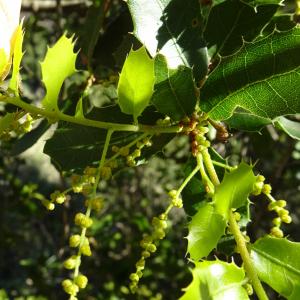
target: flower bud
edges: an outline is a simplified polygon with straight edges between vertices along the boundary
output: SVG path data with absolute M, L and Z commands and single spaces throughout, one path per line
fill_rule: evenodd
M 170 190 L 168 193 L 168 195 L 171 197 L 169 198 L 175 199 L 177 196 L 177 190 Z
M 151 255 L 150 252 L 146 251 L 145 251 L 142 252 L 142 257 L 145 258 L 151 257 L 149 256 Z
M 74 280 L 74 281 L 79 288 L 82 289 L 86 288 L 88 282 L 88 278 L 85 276 L 81 274 L 77 276 Z
M 131 281 L 136 282 L 140 281 L 139 280 L 139 276 L 135 273 L 130 274 L 130 277 L 129 277 Z
M 80 242 L 80 235 L 77 234 L 75 235 L 70 236 L 69 241 L 69 246 L 73 248 L 75 248 L 79 246 Z
M 269 184 L 264 184 L 262 188 L 262 193 L 267 194 L 265 195 L 269 195 L 271 193 L 272 189 L 271 185 Z
M 280 228 L 276 227 L 272 227 L 274 228 L 271 228 L 271 235 L 275 236 L 273 237 L 282 238 L 283 236 L 283 232 Z
M 288 215 L 284 215 L 284 217 L 283 215 L 281 219 L 282 221 L 283 222 L 288 224 L 292 222 L 292 218 Z
M 65 268 L 70 270 L 73 269 L 77 266 L 78 262 L 78 256 L 74 255 L 72 256 L 66 260 L 65 260 L 63 265 L 64 265 Z
M 75 224 L 83 228 L 87 228 L 91 226 L 93 222 L 92 219 L 86 216 L 82 213 L 77 213 L 75 216 Z
M 92 255 L 91 250 L 89 244 L 84 244 L 80 249 L 80 253 L 83 255 L 87 256 L 91 256 Z

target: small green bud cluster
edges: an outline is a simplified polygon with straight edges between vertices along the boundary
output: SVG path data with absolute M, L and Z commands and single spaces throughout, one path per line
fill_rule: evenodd
M 136 264 L 136 272 L 131 274 L 130 277 L 131 282 L 129 286 L 132 293 L 136 292 L 138 287 L 138 283 L 140 279 L 143 275 L 143 271 L 145 267 L 145 263 L 146 259 L 150 257 L 154 253 L 157 251 L 157 247 L 155 243 L 159 240 L 163 239 L 165 236 L 165 231 L 167 227 L 167 213 L 162 213 L 157 217 L 153 217 L 152 222 L 151 221 L 153 227 L 151 235 L 147 234 L 144 234 L 143 238 L 140 242 L 140 245 L 143 250 L 141 254 L 141 258 Z
M 66 201 L 66 197 L 65 193 L 63 193 L 59 191 L 57 191 L 53 192 L 50 196 L 51 202 L 53 203 L 62 204 Z
M 126 158 L 127 165 L 130 167 L 132 167 L 136 166 L 136 159 L 140 157 L 142 153 L 142 149 L 145 147 L 149 147 L 152 146 L 152 143 L 149 137 L 147 137 L 142 140 L 137 142 L 136 147 L 136 149 L 129 155 Z
M 85 195 L 89 195 L 92 191 L 93 187 L 93 183 L 94 185 L 96 179 L 97 169 L 92 167 L 87 167 L 84 171 L 84 172 L 82 176 L 76 174 L 72 175 L 71 180 L 71 185 L 74 193 L 82 193 Z
M 76 225 L 80 226 L 82 228 L 87 228 L 91 227 L 93 222 L 91 218 L 82 213 L 77 213 L 75 216 L 75 217 L 74 221 Z
M 131 274 L 130 275 L 129 277 L 131 282 L 129 286 L 130 289 L 132 293 L 136 292 L 138 288 L 138 283 L 140 279 L 143 275 L 143 271 L 145 267 L 145 260 L 149 257 L 150 257 L 152 253 L 156 252 L 157 248 L 155 244 L 154 237 L 152 233 L 152 235 L 144 234 L 143 238 L 140 243 L 140 245 L 143 250 L 141 254 L 141 258 L 137 261 L 136 265 L 136 272 Z M 156 218 L 154 222 L 153 220 L 152 223 L 158 224 L 157 223 Z M 158 221 L 160 220 L 157 217 Z M 154 228 L 154 232 L 153 232 L 154 234 L 155 230 Z M 154 227 L 157 228 L 159 227 Z
M 87 199 L 85 202 L 86 207 L 90 207 L 90 208 L 98 213 L 99 212 L 103 209 L 104 205 L 104 198 L 99 196 L 98 197 Z
M 202 117 L 197 114 L 193 114 L 192 118 L 187 118 L 187 117 L 180 122 L 180 124 L 183 128 L 182 130 L 184 134 L 189 136 L 190 140 L 191 150 L 192 154 L 195 156 L 200 152 L 204 150 L 209 147 L 210 147 L 210 143 L 207 139 L 205 135 L 207 134 L 209 130 L 207 126 L 208 124 L 207 120 L 202 118 Z
M 159 119 L 156 121 L 156 125 L 161 126 L 169 126 L 171 125 L 171 121 L 170 117 L 166 117 L 165 119 Z
M 252 192 L 253 195 L 257 195 L 256 196 L 261 194 L 263 190 L 263 188 L 265 192 L 270 186 L 271 185 L 267 185 L 268 187 L 266 188 L 264 189 L 265 184 L 264 185 L 265 177 L 261 175 L 258 175 L 256 178 L 256 182 L 254 184 Z
M 274 226 L 271 230 L 271 235 L 275 236 L 276 237 L 283 237 L 283 232 L 280 228 L 280 227 L 282 223 L 286 223 L 288 224 L 292 222 L 292 219 L 287 209 L 285 209 L 286 205 L 287 204 L 285 200 L 278 200 L 276 201 L 272 201 L 268 206 L 268 210 L 276 212 L 277 216 L 272 221 L 272 222 Z
M 25 121 L 21 123 L 20 119 L 23 118 L 23 112 L 22 111 L 14 113 L 14 117 L 9 126 L 4 129 L 1 133 L 0 136 L 2 140 L 6 140 L 6 141 L 10 140 L 13 136 L 17 135 L 17 136 L 31 131 L 32 129 L 32 125 L 34 121 L 33 117 L 28 113 L 26 115 Z
M 182 208 L 183 206 L 183 202 L 181 198 L 179 198 L 177 191 L 178 190 L 173 190 L 169 191 L 168 195 L 170 196 L 171 200 L 171 205 L 178 208 Z
M 73 281 L 69 279 L 66 279 L 62 281 L 62 286 L 65 292 L 70 295 L 70 300 L 77 300 L 78 298 L 76 297 L 79 291 L 79 289 L 85 289 L 88 283 L 88 279 L 85 275 L 81 274 L 79 274 L 79 275 L 75 277 Z

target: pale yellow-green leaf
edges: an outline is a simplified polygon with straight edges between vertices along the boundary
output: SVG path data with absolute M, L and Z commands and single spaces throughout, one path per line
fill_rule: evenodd
M 70 76 L 76 72 L 75 65 L 77 55 L 74 51 L 74 47 L 73 38 L 68 38 L 64 34 L 56 43 L 54 46 L 48 49 L 46 56 L 44 60 L 41 64 L 42 74 L 42 79 L 45 85 L 46 89 L 46 95 L 42 102 L 43 107 L 47 109 L 47 110 L 58 111 L 58 106 L 57 104 L 59 93 L 65 79 Z
M 18 94 L 18 89 L 20 78 L 19 71 L 20 73 L 20 66 L 23 55 L 22 49 L 23 39 L 23 34 L 22 25 L 19 25 L 15 33 L 12 44 L 13 48 L 13 63 L 12 76 L 10 80 L 9 88 L 14 91 L 17 96 Z
M 119 104 L 122 111 L 127 114 L 133 115 L 135 120 L 143 111 L 149 103 L 154 90 L 154 84 L 155 80 L 154 71 L 154 61 L 148 55 L 145 47 L 141 47 L 141 48 L 135 51 L 131 50 L 125 62 L 121 72 L 119 81 L 118 86 L 118 92 Z

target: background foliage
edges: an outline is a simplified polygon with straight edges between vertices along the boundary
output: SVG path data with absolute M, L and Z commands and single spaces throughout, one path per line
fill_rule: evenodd
M 161 244 L 155 257 L 149 261 L 143 282 L 144 286 L 138 295 L 130 295 L 126 286 L 128 282 L 128 275 L 134 268 L 135 262 L 139 255 L 139 241 L 143 233 L 150 229 L 150 221 L 153 216 L 159 214 L 166 205 L 165 192 L 175 186 L 183 176 L 181 169 L 188 156 L 188 143 L 185 137 L 178 137 L 168 145 L 164 152 L 150 160 L 148 164 L 132 169 L 126 169 L 114 176 L 111 185 L 103 187 L 108 201 L 104 212 L 99 215 L 92 229 L 93 241 L 93 257 L 87 259 L 82 268 L 84 273 L 88 275 L 90 284 L 82 296 L 85 299 L 175 299 L 181 295 L 180 289 L 192 280 L 185 257 L 186 241 L 181 238 L 187 234 L 184 215 L 177 211 L 173 212 L 171 220 L 172 225 L 167 237 Z M 64 189 L 68 184 L 54 169 L 49 167 L 49 159 L 32 148 L 18 156 L 24 147 L 29 147 L 26 140 L 11 140 L 6 142 L 1 141 L 0 180 L 1 205 L 0 216 L 0 299 L 64 299 L 65 296 L 59 286 L 65 272 L 61 263 L 68 254 L 67 240 L 71 230 L 74 213 L 81 209 L 83 200 L 79 197 L 72 199 L 72 207 L 68 203 L 63 207 L 58 208 L 53 212 L 47 212 L 38 201 L 28 198 L 29 190 L 36 189 L 47 196 L 55 189 Z M 48 6 L 24 6 L 26 34 L 24 48 L 26 52 L 23 62 L 24 95 L 29 99 L 43 99 L 44 88 L 39 80 L 41 71 L 38 63 L 44 56 L 47 44 L 53 43 L 65 30 L 79 37 L 76 47 L 83 49 L 78 66 L 93 68 L 95 76 L 95 84 L 85 96 L 85 105 L 99 106 L 105 103 L 114 103 L 117 96 L 114 84 L 129 48 L 140 43 L 127 33 L 134 29 L 126 4 L 118 1 L 99 1 L 95 0 L 90 7 L 86 1 L 79 1 L 67 6 L 60 1 L 55 1 L 54 7 Z M 215 142 L 214 147 L 225 156 L 230 153 L 229 161 L 237 163 L 249 156 L 256 165 L 256 169 L 262 172 L 271 183 L 277 199 L 287 199 L 289 209 L 293 218 L 293 223 L 284 229 L 291 240 L 300 240 L 300 233 L 298 229 L 300 224 L 300 143 L 293 140 L 281 131 L 268 126 L 259 133 L 244 133 L 232 131 L 232 135 L 227 144 Z M 85 88 L 84 83 L 87 77 L 85 72 L 81 71 L 67 81 L 60 96 L 65 110 L 75 111 L 72 102 Z M 263 235 L 269 229 L 272 216 L 265 216 L 266 209 L 264 200 L 255 206 L 255 218 L 249 229 L 251 239 L 253 240 Z M 48 125 L 41 123 L 34 133 L 39 136 L 48 129 Z M 94 51 L 92 65 L 86 66 L 87 59 Z M 223 47 L 224 54 L 230 48 L 230 42 Z M 100 28 L 100 35 L 97 41 L 97 35 Z M 92 42 L 86 43 L 91 36 Z M 42 2 L 37 0 L 35 5 Z M 42 141 L 48 138 L 43 136 Z

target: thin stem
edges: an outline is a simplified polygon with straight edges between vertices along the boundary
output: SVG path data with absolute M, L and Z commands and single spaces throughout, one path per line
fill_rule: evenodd
M 138 138 L 135 139 L 131 142 L 125 146 L 122 147 L 127 147 L 129 148 L 136 144 L 139 141 L 145 138 L 150 134 L 146 133 L 143 133 L 145 134 L 141 134 Z M 115 154 L 107 160 L 106 159 L 106 163 L 108 163 L 112 161 L 121 155 L 118 151 L 116 154 Z
M 177 191 L 176 197 L 179 197 L 181 193 L 186 186 L 189 182 L 200 169 L 200 166 L 197 164 L 195 168 L 193 170 L 186 178 L 180 186 Z
M 218 176 L 216 172 L 213 164 L 209 153 L 207 148 L 201 151 L 201 153 L 203 157 L 204 164 L 207 170 L 209 175 L 212 182 L 215 186 L 220 184 L 220 182 Z
M 234 170 L 235 168 L 230 166 L 214 160 L 212 160 L 213 165 L 215 165 L 221 167 L 230 171 Z
M 111 137 L 114 131 L 111 128 L 107 133 L 106 138 L 101 157 L 97 171 L 95 182 L 93 186 L 93 190 L 91 196 L 93 198 L 96 196 L 97 188 L 98 187 L 101 175 L 101 170 L 104 165 Z M 81 234 L 80 237 L 80 241 L 78 249 L 78 255 L 77 253 L 78 260 L 77 264 L 74 270 L 74 279 L 78 276 L 81 263 L 81 254 L 80 250 L 84 243 L 87 228 L 82 228 Z M 85 216 L 89 217 L 91 213 L 91 205 L 89 204 L 86 211 Z
M 199 167 L 200 172 L 203 183 L 208 186 L 210 192 L 213 193 L 214 191 L 214 186 L 212 182 L 206 173 L 206 171 L 204 167 L 203 161 L 203 157 L 201 153 L 197 155 L 197 164 Z
M 242 258 L 246 272 L 250 280 L 257 295 L 260 300 L 268 300 L 268 298 L 260 281 L 257 274 L 250 257 L 246 244 L 245 240 L 236 221 L 234 214 L 231 210 L 229 216 L 229 223 L 230 229 L 234 236 L 235 240 L 237 244 L 237 247 Z
M 0 101 L 14 105 L 20 107 L 26 111 L 36 115 L 40 115 L 47 118 L 52 121 L 56 122 L 60 120 L 61 121 L 65 121 L 71 123 L 92 127 L 104 129 L 111 129 L 115 131 L 127 131 L 136 132 L 159 133 L 175 133 L 180 131 L 181 129 L 178 125 L 168 126 L 158 126 L 146 125 L 138 124 L 140 125 L 125 124 L 106 122 L 98 121 L 85 118 L 80 118 L 73 116 L 68 115 L 63 113 L 59 111 L 52 111 L 34 106 L 23 101 L 19 98 L 15 97 L 0 96 Z

